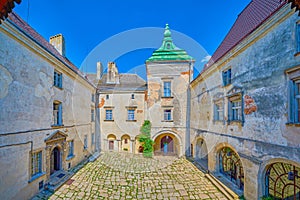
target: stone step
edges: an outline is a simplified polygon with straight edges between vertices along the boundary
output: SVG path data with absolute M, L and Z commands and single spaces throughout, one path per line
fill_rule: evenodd
M 239 196 L 225 185 L 221 182 L 214 176 L 211 174 L 207 174 L 209 173 L 205 174 L 205 178 L 206 177 L 211 181 L 213 185 L 219 189 L 227 198 L 231 200 L 235 200 L 239 199 Z

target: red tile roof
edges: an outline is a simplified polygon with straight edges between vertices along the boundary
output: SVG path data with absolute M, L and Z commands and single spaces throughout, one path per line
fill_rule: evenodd
M 90 83 L 87 79 L 77 67 L 69 60 L 58 52 L 53 45 L 52 45 L 46 40 L 29 25 L 19 16 L 15 13 L 13 12 L 9 14 L 8 19 L 20 30 L 26 35 L 30 37 L 32 39 L 43 48 L 59 60 L 72 70 Z
M 14 2 L 18 3 L 19 5 L 21 2 L 21 0 L 1 0 L 0 3 L 0 19 L 2 19 L 3 21 L 6 17 L 7 19 L 8 13 L 10 13 L 15 6 Z M 0 20 L 0 24 L 1 24 L 1 20 Z
M 252 0 L 248 5 L 239 15 L 237 19 L 227 35 L 208 62 L 204 67 L 203 72 L 224 56 L 227 53 L 231 50 L 245 38 L 249 35 L 265 21 L 275 13 L 275 12 L 288 2 L 284 0 Z

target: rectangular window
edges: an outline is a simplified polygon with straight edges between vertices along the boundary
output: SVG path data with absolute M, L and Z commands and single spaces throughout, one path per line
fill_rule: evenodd
M 42 151 L 37 152 L 32 154 L 32 159 L 31 163 L 32 163 L 31 171 L 31 175 L 33 176 L 42 172 Z
M 171 97 L 171 82 L 170 81 L 166 81 L 165 83 L 164 81 L 164 92 L 163 96 L 166 97 Z
M 106 112 L 106 120 L 113 120 L 113 114 L 111 109 L 107 109 Z
M 290 123 L 300 123 L 300 79 L 295 79 L 297 80 L 290 80 L 290 104 L 289 102 L 290 110 L 290 114 L 289 118 Z
M 94 122 L 95 120 L 95 119 L 94 112 L 95 114 L 94 110 L 95 109 L 91 109 L 91 121 Z
M 300 52 L 300 23 L 297 23 L 297 39 L 296 37 L 297 41 L 297 52 Z
M 72 157 L 74 154 L 74 141 L 73 140 L 68 142 L 69 147 L 68 152 L 68 157 Z
M 59 87 L 57 88 L 62 88 L 62 73 L 60 73 L 56 71 L 54 71 L 54 86 Z
M 229 69 L 227 70 L 222 72 L 223 86 L 227 86 L 227 85 L 231 84 L 231 69 Z
M 107 93 L 106 98 L 107 101 L 109 99 L 109 95 Z
M 60 126 L 62 125 L 62 103 L 60 102 L 54 102 L 53 105 L 53 125 Z
M 131 99 L 135 99 L 135 95 L 133 93 L 131 96 Z
M 236 98 L 238 99 L 230 100 L 229 101 L 229 113 L 228 111 L 229 115 L 229 121 L 242 121 L 242 103 L 241 98 Z
M 170 109 L 166 109 L 168 110 L 164 110 L 164 120 L 167 121 L 171 121 L 172 119 L 172 114 Z
M 84 137 L 84 149 L 87 149 L 88 147 L 88 138 L 86 134 Z
M 92 141 L 92 145 L 96 144 L 95 143 L 95 133 L 92 133 L 91 137 L 92 139 L 91 143 Z
M 128 109 L 128 120 L 135 120 L 135 110 L 133 109 Z
M 91 99 L 92 102 L 95 102 L 95 94 L 92 94 Z
M 223 121 L 224 119 L 224 113 L 223 102 L 217 102 L 219 103 L 215 103 L 214 108 L 214 120 L 217 121 Z

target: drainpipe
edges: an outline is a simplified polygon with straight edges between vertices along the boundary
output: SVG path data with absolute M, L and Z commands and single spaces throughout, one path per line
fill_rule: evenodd
M 191 88 L 190 90 L 191 75 L 192 61 L 189 61 L 189 80 L 187 90 L 187 102 L 186 119 L 186 127 L 185 144 L 185 155 L 186 157 L 190 157 L 191 156 L 190 141 L 190 120 L 191 104 L 190 99 L 191 101 Z
M 96 96 L 95 94 L 96 98 L 95 105 L 96 111 L 95 128 L 95 138 L 96 148 L 96 152 L 100 153 L 101 149 L 101 141 L 100 124 L 100 115 L 99 100 L 100 92 L 98 88 L 96 91 Z

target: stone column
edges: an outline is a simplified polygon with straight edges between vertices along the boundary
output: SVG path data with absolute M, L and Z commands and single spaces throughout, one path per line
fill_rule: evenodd
M 130 140 L 131 144 L 130 149 L 130 153 L 134 153 L 135 152 L 135 148 L 133 147 L 135 147 L 134 142 L 134 140 Z

